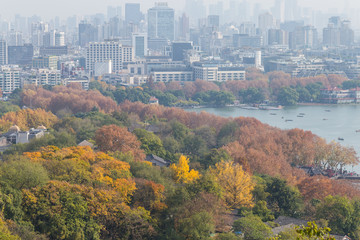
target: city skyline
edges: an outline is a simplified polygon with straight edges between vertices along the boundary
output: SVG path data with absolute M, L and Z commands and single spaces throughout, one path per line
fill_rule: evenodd
M 92 2 L 90 5 L 88 1 L 82 0 L 72 1 L 68 0 L 60 1 L 53 1 L 49 5 L 49 1 L 41 0 L 26 1 L 20 0 L 22 1 L 9 1 L 2 3 L 2 7 L 0 13 L 1 18 L 10 20 L 16 13 L 26 17 L 34 15 L 38 15 L 47 19 L 59 16 L 64 18 L 75 15 L 84 16 L 99 13 L 106 13 L 107 6 L 123 6 L 127 3 L 141 3 L 141 11 L 145 13 L 150 8 L 155 5 L 153 4 L 160 1 L 144 1 L 124 0 L 119 1 L 113 0 L 109 0 L 98 2 Z M 315 10 L 319 10 L 330 13 L 335 13 L 340 14 L 351 9 L 354 10 L 360 8 L 360 2 L 354 0 L 350 0 L 341 2 L 333 0 L 326 1 L 324 0 L 317 0 L 316 2 L 309 0 L 298 0 L 298 4 L 302 7 L 309 8 Z M 167 0 L 169 1 L 161 1 L 162 2 L 168 2 L 169 6 L 175 9 L 177 14 L 184 11 L 186 1 Z M 257 0 L 253 1 L 248 1 L 249 4 L 253 4 L 260 3 L 263 10 L 268 10 L 273 6 L 275 1 L 261 0 Z M 204 0 L 203 2 L 205 6 L 218 2 L 217 0 Z M 228 8 L 230 0 L 225 2 L 224 6 Z M 233 2 L 243 2 L 239 0 Z M 20 4 L 22 8 L 18 8 Z

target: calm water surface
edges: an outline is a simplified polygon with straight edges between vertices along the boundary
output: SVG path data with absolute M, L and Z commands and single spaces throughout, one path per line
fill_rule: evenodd
M 329 142 L 333 140 L 340 143 L 345 146 L 354 147 L 360 157 L 360 132 L 357 133 L 356 130 L 360 130 L 360 105 L 322 105 L 318 106 L 301 106 L 287 107 L 281 110 L 274 110 L 270 111 L 266 110 L 248 110 L 235 107 L 187 109 L 189 111 L 199 112 L 204 111 L 223 117 L 237 117 L 241 116 L 248 117 L 253 117 L 272 126 L 284 129 L 289 129 L 298 128 L 311 131 L 315 134 L 325 139 Z M 360 166 L 354 166 L 353 170 L 360 173 Z M 302 113 L 304 117 L 297 117 Z M 339 141 L 338 138 L 343 138 L 343 141 Z M 352 170 L 351 166 L 349 170 Z

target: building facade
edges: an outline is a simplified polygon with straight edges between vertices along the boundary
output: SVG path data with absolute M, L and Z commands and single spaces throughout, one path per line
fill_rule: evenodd
M 86 63 L 86 67 L 93 75 L 95 68 L 95 62 L 103 62 L 111 60 L 112 66 L 112 73 L 119 73 L 123 68 L 123 62 L 133 62 L 133 56 L 134 52 L 132 47 L 127 46 L 123 46 L 120 42 L 114 41 L 107 41 L 105 42 L 93 42 L 89 43 L 89 46 L 87 50 Z
M 21 87 L 20 74 L 20 69 L 18 68 L 13 68 L 5 66 L 1 67 L 0 68 L 0 87 L 4 95 L 5 94 L 10 94 L 16 89 Z
M 149 9 L 148 12 L 148 37 L 151 38 L 164 38 L 168 40 L 173 41 L 175 37 L 175 30 L 174 13 L 175 15 L 174 9 L 168 7 L 167 3 L 156 3 L 155 7 Z

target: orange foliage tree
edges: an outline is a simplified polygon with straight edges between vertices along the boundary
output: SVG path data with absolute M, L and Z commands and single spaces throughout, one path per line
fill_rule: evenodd
M 52 111 L 53 113 L 57 113 L 61 110 L 67 110 L 73 113 L 83 112 L 87 112 L 91 111 L 94 107 L 104 112 L 109 113 L 113 112 L 117 109 L 117 105 L 115 101 L 108 97 L 103 96 L 99 91 L 95 90 L 86 91 L 76 86 L 71 85 L 67 86 L 56 86 L 50 91 L 44 89 L 40 87 L 36 88 L 35 90 L 31 89 L 27 89 L 23 91 L 22 98 L 23 103 L 27 106 L 37 107 Z
M 98 146 L 100 150 L 106 152 L 111 151 L 113 152 L 118 151 L 126 153 L 129 152 L 133 155 L 135 161 L 144 161 L 145 157 L 144 151 L 140 149 L 141 145 L 136 136 L 129 132 L 126 128 L 115 125 L 108 125 L 102 127 L 96 131 L 95 141 Z
M 102 186 L 110 186 L 114 190 L 122 197 L 123 201 L 128 202 L 136 188 L 135 183 L 131 178 L 130 167 L 128 163 L 117 160 L 102 152 L 95 152 L 89 147 L 72 147 L 60 149 L 54 146 L 50 146 L 43 148 L 38 152 L 27 152 L 23 155 L 32 161 L 41 163 L 49 173 L 50 178 L 54 180 L 65 181 L 71 183 L 82 184 L 101 187 Z
M 34 109 L 36 110 L 28 109 L 24 109 L 16 112 L 9 112 L 4 115 L 0 120 L 0 130 L 5 131 L 12 125 L 17 125 L 22 130 L 27 130 L 30 128 L 35 128 L 41 125 L 43 125 L 47 127 L 47 128 L 51 128 L 58 120 L 58 118 L 53 114 L 42 109 Z

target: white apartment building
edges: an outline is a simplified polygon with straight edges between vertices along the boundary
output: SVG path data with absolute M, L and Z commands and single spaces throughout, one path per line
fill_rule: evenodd
M 40 69 L 36 70 L 32 70 L 30 74 L 31 75 L 24 76 L 23 79 L 23 84 L 37 85 L 49 85 L 54 86 L 62 84 L 61 79 L 61 74 L 60 70 Z
M 214 82 L 232 81 L 245 80 L 246 75 L 245 72 L 244 68 L 240 67 L 226 66 L 225 67 L 210 63 L 195 63 L 193 66 L 194 81 L 198 79 L 202 80 Z
M 5 94 L 9 94 L 13 92 L 16 89 L 21 87 L 20 74 L 20 68 L 6 66 L 2 66 L 1 68 L 0 66 L 0 87 L 4 95 Z
M 178 68 L 166 68 L 162 69 L 153 69 L 151 73 L 153 81 L 156 82 L 170 82 L 175 81 L 182 82 L 193 81 L 193 72 L 191 68 L 182 68 L 184 69 Z
M 231 67 L 219 67 L 217 71 L 217 81 L 221 82 L 228 81 L 237 81 L 246 80 L 245 77 L 245 71 L 243 68 Z
M 134 53 L 132 47 L 127 46 L 123 46 L 120 42 L 112 41 L 106 41 L 104 42 L 93 42 L 89 43 L 89 46 L 87 50 L 86 61 L 86 67 L 93 75 L 95 68 L 95 62 L 104 62 L 111 59 L 112 65 L 112 73 L 120 73 L 123 68 L 123 62 L 132 62 Z

